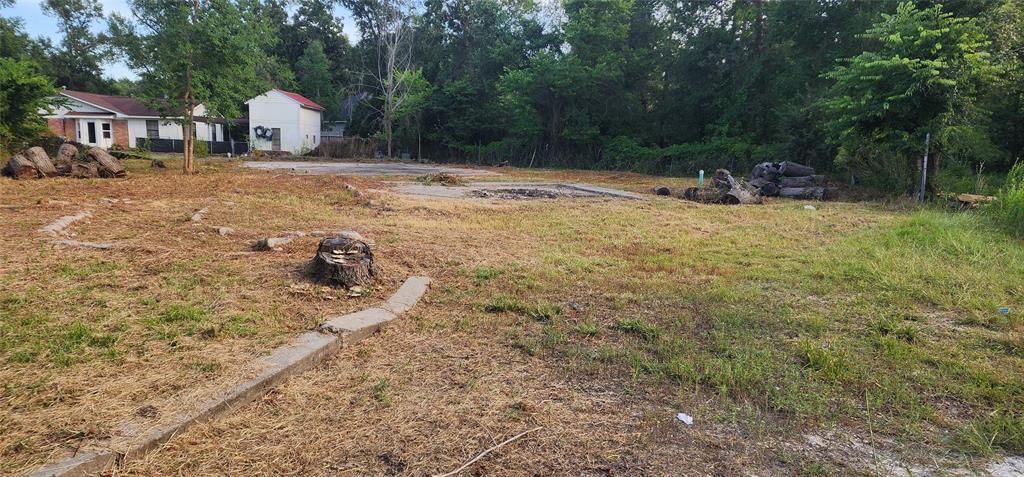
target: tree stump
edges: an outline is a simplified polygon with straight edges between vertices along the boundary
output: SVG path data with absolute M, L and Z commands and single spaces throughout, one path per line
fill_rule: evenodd
M 101 177 L 125 177 L 126 171 L 118 160 L 104 150 L 99 148 L 90 148 L 85 155 L 98 163 L 98 172 Z
M 334 286 L 349 288 L 356 286 L 367 286 L 372 283 L 375 272 L 371 247 L 358 233 L 345 233 L 339 236 L 324 238 L 319 243 L 316 254 L 310 264 L 310 273 L 316 281 Z
M 40 177 L 40 174 L 33 162 L 21 154 L 16 154 L 10 158 L 7 164 L 3 170 L 3 174 L 18 180 L 25 179 L 31 179 Z
M 36 146 L 25 151 L 24 155 L 28 160 L 34 164 L 40 175 L 47 177 L 53 177 L 59 175 L 57 170 L 47 154 L 43 148 Z
M 67 143 L 61 145 L 57 152 L 54 164 L 57 171 L 62 174 L 67 175 L 71 175 L 72 164 L 74 163 L 79 151 L 74 145 Z

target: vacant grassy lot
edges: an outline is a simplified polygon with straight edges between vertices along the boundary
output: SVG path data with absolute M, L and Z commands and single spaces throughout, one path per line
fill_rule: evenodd
M 244 171 L 230 164 L 206 165 L 197 178 L 150 170 L 139 163 L 128 180 L 0 182 L 3 221 L 0 273 L 0 472 L 25 470 L 109 434 L 115 423 L 148 405 L 168 414 L 191 390 L 244 371 L 245 363 L 330 314 L 361 308 L 385 296 L 410 274 L 426 274 L 436 280 L 423 305 L 388 330 L 228 417 L 177 437 L 160 450 L 121 469 L 125 473 L 339 474 L 431 473 L 451 470 L 505 438 L 539 425 L 544 428 L 490 456 L 475 468 L 486 474 L 776 474 L 881 473 L 880 467 L 983 467 L 989 457 L 1024 452 L 1024 296 L 1024 248 L 970 214 L 891 210 L 875 203 L 826 203 L 811 211 L 791 200 L 750 207 L 706 206 L 653 196 L 644 202 L 598 199 L 507 201 L 423 199 L 381 192 L 359 197 L 345 189 L 346 182 L 364 191 L 385 187 L 375 180 Z M 375 241 L 383 279 L 370 296 L 354 298 L 304 285 L 300 271 L 317 239 L 300 237 L 279 252 L 247 253 L 258 237 L 315 230 L 354 229 Z M 123 246 L 111 251 L 56 250 L 36 230 L 54 219 L 87 208 L 93 216 L 68 228 L 78 240 L 119 242 Z M 509 172 L 521 179 L 568 179 L 643 190 L 660 180 L 626 174 Z M 691 428 L 673 420 L 680 410 L 697 419 Z M 200 223 L 189 220 L 195 209 L 209 209 Z

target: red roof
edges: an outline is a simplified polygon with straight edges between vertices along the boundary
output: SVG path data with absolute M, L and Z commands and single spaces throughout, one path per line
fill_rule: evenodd
M 297 93 L 285 91 L 280 89 L 276 90 L 280 92 L 297 101 L 307 108 L 323 111 L 326 109 L 313 101 Z
M 69 90 L 64 89 L 63 94 L 101 108 L 129 116 L 140 116 L 159 117 L 160 113 L 146 106 L 135 98 L 124 96 L 105 95 Z

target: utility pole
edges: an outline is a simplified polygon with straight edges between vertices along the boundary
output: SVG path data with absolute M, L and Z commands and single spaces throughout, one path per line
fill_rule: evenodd
M 926 133 L 925 152 L 922 162 L 921 175 L 918 201 L 922 203 L 925 201 L 925 193 L 927 178 L 928 161 L 930 142 L 930 133 Z

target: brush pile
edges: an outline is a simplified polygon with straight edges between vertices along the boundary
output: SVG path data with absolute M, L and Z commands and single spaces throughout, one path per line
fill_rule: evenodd
M 727 169 L 717 169 L 712 177 L 712 187 L 693 187 L 685 189 L 682 194 L 682 198 L 696 202 L 722 204 L 756 204 L 762 202 L 762 198 L 754 187 L 742 180 L 734 178 Z
M 126 171 L 120 161 L 101 148 L 89 148 L 81 154 L 78 148 L 70 143 L 61 145 L 54 160 L 50 158 L 42 147 L 33 147 L 11 157 L 2 171 L 3 175 L 19 180 L 61 176 L 66 176 L 78 178 L 93 178 L 98 177 L 109 178 L 122 177 L 126 176 Z
M 778 196 L 797 199 L 826 200 L 829 194 L 829 190 L 826 186 L 826 177 L 822 175 L 815 175 L 815 170 L 811 167 L 789 161 L 784 161 L 779 163 L 765 162 L 754 166 L 749 177 L 749 184 L 756 189 L 761 196 Z

